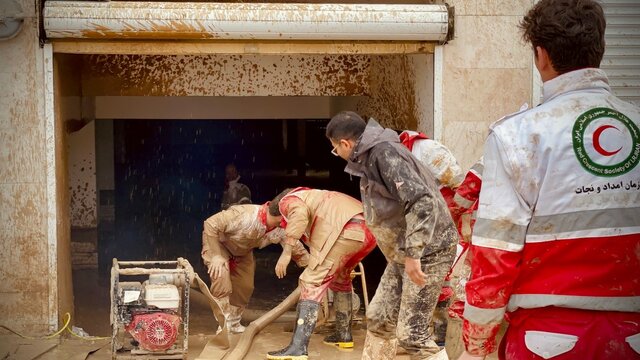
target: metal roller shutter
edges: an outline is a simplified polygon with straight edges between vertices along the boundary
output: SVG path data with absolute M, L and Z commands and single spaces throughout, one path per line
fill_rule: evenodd
M 623 99 L 640 107 L 640 0 L 603 0 L 602 3 L 605 13 L 607 24 L 605 35 L 606 47 L 604 58 L 600 67 L 607 72 L 613 93 Z

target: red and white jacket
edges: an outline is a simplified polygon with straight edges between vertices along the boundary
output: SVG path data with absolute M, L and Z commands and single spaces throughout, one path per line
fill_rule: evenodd
M 600 69 L 588 68 L 567 73 L 544 83 L 544 99 L 540 106 L 504 118 L 493 124 L 484 149 L 484 168 L 477 220 L 472 235 L 472 276 L 466 287 L 466 304 L 464 314 L 463 337 L 467 351 L 475 355 L 485 355 L 496 350 L 495 337 L 505 312 L 551 306 L 599 311 L 640 312 L 640 109 L 611 95 L 606 74 Z
M 439 185 L 439 189 L 445 200 L 449 208 L 451 209 L 455 189 L 459 186 L 463 179 L 464 175 L 456 159 L 447 147 L 437 141 L 430 139 L 423 133 L 408 130 L 404 130 L 399 136 L 402 144 L 410 150 L 414 156 L 423 163 L 434 177 Z
M 467 173 L 463 181 L 456 190 L 453 198 L 454 208 L 451 209 L 452 216 L 455 223 L 461 236 L 465 242 L 464 247 L 470 239 L 474 223 L 475 223 L 479 197 L 482 184 L 482 173 L 484 169 L 484 164 L 482 156 L 471 168 Z

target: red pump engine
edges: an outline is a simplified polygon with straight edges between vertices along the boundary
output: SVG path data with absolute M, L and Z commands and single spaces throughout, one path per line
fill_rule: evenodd
M 177 339 L 180 322 L 181 320 L 179 316 L 163 312 L 150 313 L 134 315 L 131 322 L 125 328 L 139 344 L 140 348 L 150 351 L 164 351 L 170 348 Z

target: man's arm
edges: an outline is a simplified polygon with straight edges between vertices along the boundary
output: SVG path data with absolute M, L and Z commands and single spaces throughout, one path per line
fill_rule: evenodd
M 201 255 L 206 266 L 209 267 L 213 256 L 217 255 L 225 257 L 220 240 L 221 236 L 227 231 L 232 219 L 237 215 L 231 211 L 227 210 L 218 213 L 210 217 L 204 222 L 203 241 Z
M 483 158 L 480 158 L 471 168 L 467 173 L 464 180 L 456 190 L 453 199 L 453 205 L 449 209 L 453 219 L 461 234 L 465 242 L 470 242 L 470 237 L 472 226 L 473 213 L 477 208 L 477 202 L 479 198 L 482 182 L 482 174 L 484 167 Z
M 302 238 L 306 230 L 310 220 L 310 212 L 304 201 L 294 196 L 289 196 L 281 201 L 280 206 L 281 211 L 287 222 L 285 233 L 285 243 L 294 246 L 297 241 Z
M 504 147 L 495 133 L 491 133 L 485 145 L 483 178 L 477 221 L 474 228 L 471 250 L 473 255 L 471 276 L 466 285 L 466 302 L 464 314 L 463 338 L 467 352 L 472 355 L 484 356 L 496 350 L 495 338 L 503 318 L 515 281 L 518 276 L 520 259 L 525 240 L 527 226 L 531 218 L 532 211 L 518 190 L 518 180 L 514 176 L 514 168 Z M 518 169 L 518 174 L 523 175 L 524 169 Z
M 405 245 L 405 256 L 415 259 L 420 259 L 433 238 L 436 223 L 438 214 L 434 214 L 436 196 L 440 196 L 437 188 L 435 188 L 435 183 L 431 186 L 425 182 L 417 171 L 411 166 L 391 147 L 384 147 L 376 156 L 377 167 L 387 190 L 403 207 L 406 220 Z

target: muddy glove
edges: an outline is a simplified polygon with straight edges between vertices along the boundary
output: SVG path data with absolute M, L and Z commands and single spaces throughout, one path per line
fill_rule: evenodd
M 276 276 L 281 279 L 286 275 L 286 271 L 291 259 L 292 245 L 284 244 L 283 251 L 276 265 L 275 270 Z
M 227 259 L 220 255 L 214 255 L 211 260 L 208 273 L 212 279 L 217 279 L 223 276 L 227 272 L 229 271 L 229 267 Z

